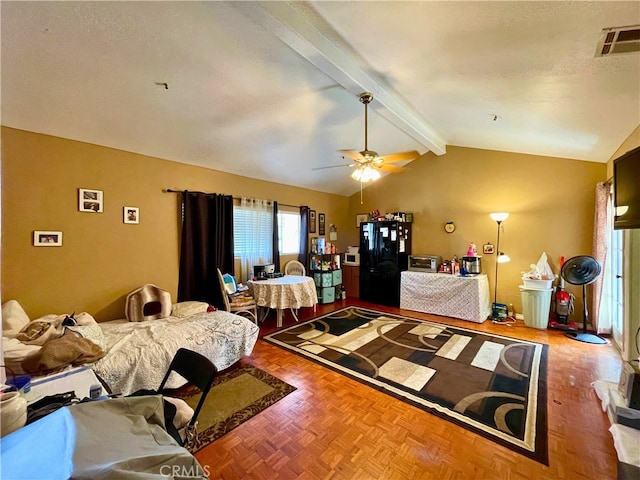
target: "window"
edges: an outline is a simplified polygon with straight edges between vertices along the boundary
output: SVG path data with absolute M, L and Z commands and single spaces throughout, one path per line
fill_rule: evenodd
M 255 256 L 263 257 L 263 261 L 271 261 L 272 253 L 272 241 L 271 237 L 272 227 L 272 213 L 269 211 L 257 211 L 243 208 L 240 206 L 234 206 L 234 253 L 236 257 Z
M 272 262 L 273 258 L 272 249 L 272 210 L 241 206 L 234 206 L 234 254 L 241 259 L 243 278 L 252 272 L 253 265 Z M 278 216 L 278 248 L 281 255 L 295 255 L 299 254 L 300 232 L 300 214 L 296 211 L 279 211 Z
M 280 255 L 299 254 L 300 238 L 300 212 L 278 211 L 278 226 L 279 230 L 278 235 L 278 242 Z

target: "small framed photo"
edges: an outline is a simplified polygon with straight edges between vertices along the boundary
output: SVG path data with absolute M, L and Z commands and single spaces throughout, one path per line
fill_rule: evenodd
M 369 218 L 369 215 L 365 213 L 361 214 L 356 214 L 356 227 L 359 228 L 361 223 L 367 222 Z
M 324 213 L 320 213 L 319 215 L 318 213 L 318 233 L 321 237 L 325 235 L 325 215 Z
M 314 210 L 310 210 L 309 213 L 309 233 L 316 233 L 316 211 Z
M 79 211 L 84 212 L 89 212 L 98 213 L 103 212 L 103 192 L 99 190 L 83 189 L 79 189 Z
M 35 246 L 62 246 L 62 231 L 34 231 L 33 244 Z
M 483 245 L 483 254 L 494 254 L 494 245 L 489 243 Z
M 125 206 L 123 209 L 123 222 L 126 224 L 139 224 L 139 207 L 132 207 Z

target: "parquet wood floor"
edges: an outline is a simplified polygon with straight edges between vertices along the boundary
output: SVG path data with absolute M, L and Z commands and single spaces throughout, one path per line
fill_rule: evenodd
M 241 361 L 256 366 L 295 386 L 296 391 L 198 452 L 196 457 L 209 473 L 211 479 L 276 479 L 343 480 L 395 479 L 402 480 L 434 479 L 443 480 L 480 479 L 544 480 L 616 479 L 617 458 L 609 428 L 609 422 L 591 385 L 597 379 L 617 381 L 621 365 L 620 357 L 614 345 L 592 345 L 568 339 L 559 331 L 528 328 L 520 321 L 514 326 L 496 325 L 489 321 L 479 324 L 355 301 L 347 300 L 319 307 L 315 315 L 311 309 L 301 309 L 299 317 L 303 320 L 352 304 L 492 333 L 550 344 L 548 376 L 548 418 L 549 466 L 543 465 L 453 424 L 289 352 L 259 340 L 252 354 Z M 274 331 L 275 317 L 273 312 L 261 327 L 261 335 Z M 286 312 L 285 326 L 294 323 L 291 315 Z

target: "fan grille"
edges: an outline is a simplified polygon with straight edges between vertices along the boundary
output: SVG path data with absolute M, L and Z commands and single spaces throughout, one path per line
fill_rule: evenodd
M 562 278 L 569 283 L 575 285 L 586 285 L 592 283 L 600 276 L 602 269 L 600 263 L 594 258 L 590 256 L 577 256 L 571 258 L 564 263 L 562 267 L 561 274 Z

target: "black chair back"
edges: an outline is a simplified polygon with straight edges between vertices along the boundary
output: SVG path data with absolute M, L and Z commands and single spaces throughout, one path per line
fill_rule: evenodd
M 199 388 L 202 392 L 200 399 L 189 424 L 189 428 L 193 428 L 197 420 L 197 417 L 203 405 L 217 373 L 216 367 L 209 359 L 198 353 L 184 348 L 180 348 L 174 357 L 159 387 L 158 392 L 163 393 L 166 382 L 172 372 L 176 372 L 187 380 L 191 384 Z

